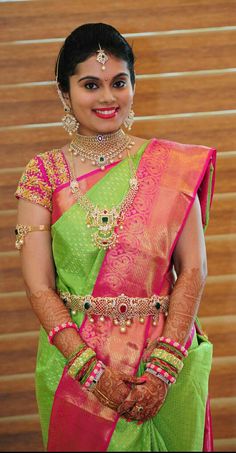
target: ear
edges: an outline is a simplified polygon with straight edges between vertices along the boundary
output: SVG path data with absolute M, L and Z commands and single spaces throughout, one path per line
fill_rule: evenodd
M 62 95 L 64 100 L 67 105 L 71 108 L 71 102 L 69 93 L 64 93 L 63 91 Z
M 133 94 L 135 94 L 136 87 L 136 83 L 135 81 L 133 88 Z M 135 79 L 136 81 L 136 71 L 134 71 Z

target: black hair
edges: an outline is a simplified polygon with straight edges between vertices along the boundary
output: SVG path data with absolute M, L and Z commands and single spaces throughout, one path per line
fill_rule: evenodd
M 80 26 L 73 30 L 70 35 L 66 38 L 64 43 L 59 52 L 56 63 L 55 70 L 55 75 L 61 91 L 67 93 L 69 92 L 69 77 L 75 74 L 75 70 L 78 63 L 84 62 L 88 58 L 96 53 L 99 48 L 99 43 L 103 50 L 127 62 L 129 72 L 132 86 L 134 87 L 135 82 L 134 63 L 135 59 L 132 48 L 123 36 L 113 26 L 103 23 L 88 23 Z

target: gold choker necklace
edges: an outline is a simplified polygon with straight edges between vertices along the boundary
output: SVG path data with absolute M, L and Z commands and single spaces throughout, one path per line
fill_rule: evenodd
M 79 156 L 82 162 L 86 162 L 86 159 L 92 162 L 92 164 L 97 166 L 103 170 L 104 170 L 106 165 L 113 163 L 115 158 L 122 158 L 122 153 L 126 150 L 131 148 L 135 144 L 132 140 L 129 135 L 125 134 L 123 130 L 119 128 L 119 130 L 113 133 L 107 134 L 99 134 L 95 136 L 86 136 L 77 134 L 70 144 L 69 151 L 75 156 Z

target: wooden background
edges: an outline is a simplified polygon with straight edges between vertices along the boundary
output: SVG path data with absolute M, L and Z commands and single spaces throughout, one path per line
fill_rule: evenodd
M 43 152 L 68 142 L 68 137 L 60 125 L 63 112 L 55 91 L 53 70 L 57 54 L 64 38 L 77 26 L 86 22 L 106 22 L 118 28 L 132 45 L 137 58 L 136 69 L 138 76 L 134 109 L 137 116 L 132 133 L 148 138 L 156 137 L 214 147 L 218 149 L 216 188 L 209 227 L 206 233 L 209 273 L 200 310 L 200 315 L 204 328 L 214 345 L 214 357 L 210 385 L 210 390 L 216 451 L 236 451 L 236 335 L 236 258 L 236 147 L 235 110 L 236 66 L 236 0 L 155 0 L 117 1 L 76 0 L 30 1 L 0 1 L 0 91 L 1 95 L 0 124 L 1 163 L 0 178 L 0 227 L 1 231 L 0 320 L 0 451 L 43 451 L 34 392 L 34 370 L 39 326 L 26 298 L 20 270 L 18 253 L 14 248 L 14 230 L 17 204 L 14 194 L 18 180 L 28 160 L 38 152 Z

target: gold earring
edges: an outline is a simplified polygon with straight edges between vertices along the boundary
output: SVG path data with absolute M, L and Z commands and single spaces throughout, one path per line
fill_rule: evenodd
M 131 130 L 132 125 L 133 125 L 135 113 L 134 112 L 131 108 L 127 118 L 125 119 L 124 123 L 125 127 L 129 130 Z
M 65 114 L 63 118 L 62 119 L 62 124 L 65 130 L 71 135 L 77 131 L 79 127 L 79 123 L 71 112 L 71 109 L 68 107 L 64 107 L 65 111 Z
M 72 112 L 71 108 L 67 105 L 65 101 L 62 93 L 59 87 L 59 85 L 57 82 L 57 91 L 60 99 L 63 105 L 65 113 L 64 117 L 62 119 L 62 124 L 65 130 L 71 135 L 77 131 L 79 127 L 79 123 L 72 113 L 70 112 Z

